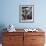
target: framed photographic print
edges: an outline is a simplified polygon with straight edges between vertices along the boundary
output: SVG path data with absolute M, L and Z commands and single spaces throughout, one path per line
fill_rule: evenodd
M 34 5 L 20 5 L 19 8 L 19 21 L 22 22 L 33 22 L 34 20 Z

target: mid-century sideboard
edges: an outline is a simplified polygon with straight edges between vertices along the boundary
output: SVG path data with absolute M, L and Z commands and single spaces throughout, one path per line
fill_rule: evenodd
M 45 37 L 45 33 L 43 32 L 3 32 L 3 39 L 2 46 L 44 46 L 44 43 L 45 39 L 44 41 Z

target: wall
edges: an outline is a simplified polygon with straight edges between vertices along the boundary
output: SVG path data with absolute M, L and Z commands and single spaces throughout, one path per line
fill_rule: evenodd
M 1 3 L 1 8 L 0 21 L 0 26 L 2 24 L 6 26 L 10 24 L 12 24 L 17 28 L 27 28 L 31 27 L 29 28 L 34 27 L 40 27 L 38 26 L 45 28 L 46 28 L 46 21 L 45 23 L 46 18 L 46 14 L 45 11 L 46 13 L 46 8 L 45 3 L 46 5 L 46 0 L 41 0 L 43 1 L 39 0 L 38 1 L 36 0 L 18 0 L 20 1 L 16 0 L 1 0 L 0 3 L 1 1 L 0 5 Z M 31 5 L 34 4 L 34 22 L 32 23 L 19 23 L 19 5 Z

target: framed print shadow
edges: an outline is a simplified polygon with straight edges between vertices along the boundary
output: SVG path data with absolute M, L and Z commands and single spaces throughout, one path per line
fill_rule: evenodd
M 22 22 L 28 23 L 29 22 L 34 22 L 34 5 L 19 5 L 19 21 Z

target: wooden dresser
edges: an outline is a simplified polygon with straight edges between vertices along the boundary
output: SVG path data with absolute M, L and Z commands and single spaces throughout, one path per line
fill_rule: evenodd
M 45 42 L 44 37 L 45 35 L 44 34 L 46 33 L 42 32 L 3 32 L 3 40 L 2 45 L 5 46 L 44 46 L 44 40 Z

